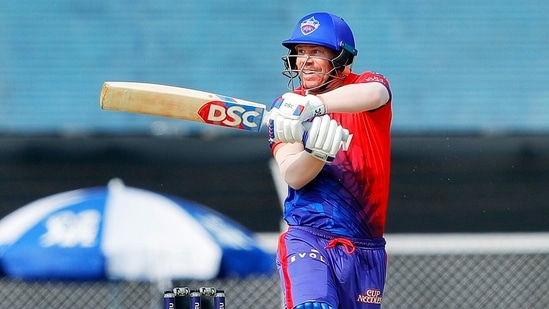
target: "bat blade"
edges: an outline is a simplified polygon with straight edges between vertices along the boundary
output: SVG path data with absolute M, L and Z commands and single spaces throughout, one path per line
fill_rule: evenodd
M 236 98 L 192 89 L 148 83 L 124 82 L 104 82 L 100 97 L 100 105 L 102 109 L 159 116 L 179 119 L 256 132 L 260 131 L 267 113 L 265 105 Z

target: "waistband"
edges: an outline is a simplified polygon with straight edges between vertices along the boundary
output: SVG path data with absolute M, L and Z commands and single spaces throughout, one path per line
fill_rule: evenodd
M 332 240 L 338 238 L 344 238 L 350 240 L 356 247 L 371 248 L 384 248 L 387 241 L 383 238 L 368 239 L 347 237 L 335 234 L 322 230 L 310 227 L 300 226 L 290 226 L 288 230 L 299 230 L 304 231 L 318 237 L 323 238 L 327 240 Z

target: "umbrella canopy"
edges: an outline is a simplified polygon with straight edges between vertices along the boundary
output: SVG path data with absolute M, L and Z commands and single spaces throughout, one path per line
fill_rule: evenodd
M 252 233 L 237 223 L 217 212 L 202 205 L 186 200 L 126 186 L 120 180 L 112 180 L 107 187 L 86 188 L 57 194 L 37 200 L 19 209 L 0 220 L 0 260 L 4 273 L 9 276 L 26 279 L 81 279 L 150 280 L 193 279 L 209 279 L 217 277 L 237 276 L 242 277 L 252 274 L 267 274 L 273 272 L 273 255 L 261 249 Z

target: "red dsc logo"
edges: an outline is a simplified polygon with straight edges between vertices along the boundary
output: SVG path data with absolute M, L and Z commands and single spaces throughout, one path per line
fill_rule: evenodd
M 259 131 L 261 127 L 261 123 L 264 109 L 253 106 L 244 105 L 236 103 L 217 101 L 210 101 L 203 105 L 198 112 L 203 121 L 207 123 L 222 126 L 235 128 L 243 130 L 254 131 Z

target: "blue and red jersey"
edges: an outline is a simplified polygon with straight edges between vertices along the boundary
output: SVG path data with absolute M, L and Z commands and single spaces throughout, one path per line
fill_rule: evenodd
M 350 132 L 352 139 L 347 150 L 340 150 L 333 161 L 325 165 L 317 177 L 301 189 L 295 190 L 290 187 L 284 205 L 284 219 L 289 225 L 308 226 L 346 237 L 368 239 L 381 238 L 384 232 L 389 193 L 390 173 L 390 129 L 392 117 L 391 98 L 388 103 L 374 110 L 357 113 L 329 113 L 330 117 L 335 120 Z M 383 84 L 390 92 L 389 82 L 381 75 L 370 71 L 360 74 L 351 73 L 344 81 L 344 85 L 361 83 L 378 82 Z M 277 144 L 271 144 L 272 150 Z

